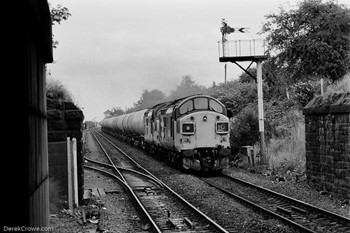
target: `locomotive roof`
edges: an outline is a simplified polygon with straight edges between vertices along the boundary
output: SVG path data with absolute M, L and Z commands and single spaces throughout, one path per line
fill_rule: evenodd
M 172 107 L 176 107 L 182 103 L 182 102 L 195 97 L 206 97 L 214 99 L 216 99 L 208 95 L 198 94 L 196 95 L 192 95 L 177 99 L 170 101 L 165 102 L 157 104 L 150 108 L 145 112 L 145 115 L 152 111 L 152 118 L 156 117 L 158 114 L 159 113 L 164 114 L 166 110 L 167 110 Z
M 213 98 L 213 97 L 206 95 L 200 94 L 196 94 L 198 95 L 192 95 L 181 98 L 171 101 L 160 103 L 152 107 L 151 110 L 153 110 L 155 114 L 156 113 L 163 110 L 165 111 L 171 107 L 176 106 L 177 106 L 182 102 L 185 100 L 195 97 L 208 97 Z

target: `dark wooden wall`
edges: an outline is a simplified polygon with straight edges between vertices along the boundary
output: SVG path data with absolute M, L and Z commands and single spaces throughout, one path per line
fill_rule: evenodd
M 47 138 L 47 128 L 45 82 L 45 64 L 52 62 L 52 35 L 50 11 L 46 0 L 28 0 L 19 2 L 11 1 L 5 2 L 3 7 L 8 13 L 5 30 L 2 34 L 5 39 L 3 46 L 7 54 L 2 54 L 5 59 L 3 70 L 2 92 L 7 93 L 6 98 L 2 98 L 5 120 L 3 124 L 6 139 L 3 143 L 5 152 L 1 163 L 6 172 L 2 175 L 3 187 L 2 208 L 3 212 L 1 221 L 3 226 L 45 227 L 49 225 L 49 192 Z

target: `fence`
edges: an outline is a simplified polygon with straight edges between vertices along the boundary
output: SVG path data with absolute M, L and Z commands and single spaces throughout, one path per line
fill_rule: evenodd
M 258 39 L 254 39 L 252 40 L 233 40 L 218 41 L 218 47 L 219 57 L 242 57 L 257 56 L 261 56 L 265 55 L 266 51 L 265 41 L 263 40 Z

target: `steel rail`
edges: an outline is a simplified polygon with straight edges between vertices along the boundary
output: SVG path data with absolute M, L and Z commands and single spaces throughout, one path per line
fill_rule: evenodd
M 160 181 L 158 182 L 164 183 L 162 182 L 155 176 L 147 170 L 144 168 L 133 159 L 121 149 L 117 146 L 115 144 L 102 134 L 96 131 L 95 132 L 100 135 L 106 140 L 116 149 L 125 156 L 131 161 L 139 168 L 149 175 L 153 177 L 155 179 Z
M 126 168 L 121 167 L 119 166 L 115 166 L 118 169 L 128 172 L 135 173 L 139 175 L 147 178 L 158 184 L 159 186 L 163 187 L 163 184 L 157 179 L 155 179 L 151 176 L 138 171 Z M 90 162 L 104 166 L 112 168 L 114 168 L 114 166 L 113 165 L 109 164 L 94 160 L 88 158 L 84 156 L 84 160 L 85 159 Z
M 111 159 L 108 155 L 107 151 L 104 148 L 101 143 L 96 136 L 95 134 L 94 136 L 94 132 L 93 134 L 91 130 L 91 133 L 99 145 L 100 147 L 103 151 L 105 155 L 115 170 L 119 175 L 125 183 L 127 183 L 124 177 L 121 173 L 116 167 L 112 160 Z
M 158 227 L 142 204 L 139 199 L 136 195 L 132 189 L 128 184 L 123 181 L 117 176 L 112 173 L 93 167 L 86 165 L 83 166 L 86 167 L 86 168 L 100 172 L 110 176 L 118 180 L 118 182 L 119 182 L 127 188 L 132 195 L 133 197 L 148 219 L 152 224 L 152 225 L 158 233 L 161 233 L 161 231 Z
M 350 225 L 350 219 L 318 207 L 312 205 L 307 203 L 288 196 L 276 192 L 260 186 L 251 183 L 235 177 L 225 174 L 220 174 L 224 177 L 230 179 L 234 181 L 242 184 L 248 187 L 251 187 L 264 192 L 270 195 L 272 195 L 280 199 L 288 201 L 290 203 L 296 204 L 303 207 L 311 209 L 314 212 L 319 212 L 326 215 L 330 216 L 335 219 L 339 220 L 345 223 Z
M 212 183 L 208 181 L 206 181 L 202 180 L 205 182 L 211 186 L 212 186 L 228 195 L 233 197 L 241 202 L 254 208 L 262 212 L 281 220 L 286 223 L 303 232 L 312 233 L 316 233 L 316 232 L 299 224 L 292 221 L 267 209 L 252 202 L 231 192 Z
M 98 161 L 88 158 L 85 156 L 84 155 L 84 159 L 90 162 L 104 166 L 112 168 L 114 168 L 114 166 L 110 164 Z
M 121 176 L 123 181 L 125 185 L 128 189 L 134 198 L 137 202 L 140 207 L 147 218 L 152 225 L 152 226 L 157 233 L 161 233 L 161 231 L 160 229 L 148 212 L 143 205 L 137 196 L 134 191 L 127 182 L 125 178 L 119 170 L 115 165 L 104 148 L 103 147 L 101 143 L 93 133 L 92 134 L 102 149 L 104 153 L 112 165 L 115 171 Z
M 119 177 L 112 173 L 98 168 L 87 165 L 84 165 L 85 169 L 86 168 L 100 172 L 110 176 L 118 180 L 119 183 L 125 187 L 128 188 L 128 187 L 123 180 L 122 181 Z
M 169 191 L 176 196 L 181 200 L 187 205 L 191 207 L 191 209 L 195 210 L 196 212 L 212 224 L 219 230 L 224 233 L 229 233 L 229 232 L 218 224 L 213 220 L 198 209 L 189 202 L 182 197 L 174 191 L 168 186 L 164 184 L 164 187 Z
M 151 176 L 156 178 L 163 186 L 163 187 L 174 195 L 198 214 L 212 224 L 215 228 L 221 232 L 225 233 L 229 233 L 229 232 L 213 220 L 198 209 L 182 197 L 174 191 L 168 186 L 160 180 L 154 176 L 151 172 L 148 171 L 144 168 L 128 155 L 117 146 L 111 141 L 107 138 L 101 134 L 97 132 L 97 133 L 101 135 L 115 148 L 119 151 L 124 155 L 130 159 L 137 167 L 144 171 Z

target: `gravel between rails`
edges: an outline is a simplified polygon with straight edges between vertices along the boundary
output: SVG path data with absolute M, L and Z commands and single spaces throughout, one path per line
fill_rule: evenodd
M 122 142 L 116 140 L 109 137 L 115 144 L 127 153 L 140 164 L 189 201 L 195 206 L 225 228 L 230 230 L 232 232 L 281 232 L 296 232 L 296 231 L 276 220 L 270 219 L 265 219 L 265 217 L 243 206 L 220 192 L 214 188 L 209 186 L 199 179 L 196 175 L 184 173 L 171 167 L 165 163 L 154 159 L 146 154 L 144 152 Z
M 163 162 L 156 160 L 142 151 L 135 148 L 122 142 L 112 139 L 113 142 L 127 153 L 143 166 L 202 211 L 216 221 L 222 226 L 233 232 L 297 232 L 278 221 L 271 219 L 267 219 L 247 208 L 229 198 L 212 187 L 208 186 L 195 175 L 191 174 L 187 174 L 171 167 Z M 254 173 L 250 173 L 246 169 L 226 169 L 225 172 L 233 176 L 262 186 L 336 213 L 346 217 L 350 217 L 349 205 L 343 204 L 341 200 L 328 195 L 321 195 L 315 190 L 309 187 L 305 180 L 298 183 L 286 181 L 287 182 L 277 182 L 262 174 Z M 144 232 L 145 227 L 137 212 L 126 194 L 120 192 L 116 194 L 108 194 L 103 201 L 108 211 L 106 223 L 108 232 Z M 51 226 L 54 226 L 54 232 L 88 232 L 87 228 L 77 223 L 78 215 L 74 216 L 60 213 L 50 213 L 54 215 L 51 219 Z M 106 177 L 98 173 L 85 169 L 85 189 L 93 187 L 101 187 L 107 190 L 114 190 L 123 189 L 117 183 Z M 86 133 L 86 156 L 103 162 L 107 162 L 100 155 L 98 146 L 94 141 L 91 134 Z
M 108 232 L 116 232 L 120 233 L 135 232 L 148 232 L 146 223 L 141 219 L 139 214 L 131 202 L 133 202 L 127 194 L 124 188 L 111 178 L 92 170 L 84 169 L 84 182 L 85 190 L 95 188 L 102 188 L 106 191 L 115 191 L 112 193 L 108 193 L 105 197 L 101 197 L 100 200 L 106 208 L 104 218 L 104 229 Z M 82 219 L 82 208 L 87 212 L 89 208 L 87 207 L 80 207 L 75 209 L 74 213 L 70 214 L 63 210 L 51 213 L 50 226 L 54 228 L 53 232 L 77 232 L 81 233 L 86 232 L 95 232 L 91 229 L 96 229 L 97 225 L 90 223 L 83 225 L 81 221 Z M 85 133 L 85 154 L 88 158 L 107 163 L 107 159 L 103 157 L 98 145 L 94 140 L 92 135 L 89 133 Z
M 133 200 L 127 195 L 125 189 L 123 188 L 114 180 L 98 173 L 99 172 L 91 171 L 85 168 L 85 189 L 94 188 L 98 187 L 103 188 L 107 191 L 113 190 L 118 192 L 111 194 L 107 194 L 101 201 L 105 203 L 107 218 L 105 222 L 106 224 L 105 228 L 110 232 L 141 232 L 145 228 L 145 224 L 141 220 L 139 214 L 132 204 Z M 98 144 L 96 142 L 91 134 L 92 133 L 86 133 L 86 141 L 88 150 L 85 156 L 91 159 L 102 162 L 109 163 L 108 159 L 104 155 Z
M 346 205 L 346 200 L 341 198 L 337 198 L 331 195 L 322 195 L 316 190 L 309 186 L 305 178 L 298 183 L 292 180 L 288 181 L 280 182 L 273 179 L 273 177 L 267 177 L 263 174 L 255 173 L 250 173 L 249 171 L 242 169 L 230 169 L 225 171 L 225 173 L 248 182 L 270 189 L 274 191 L 291 197 L 296 199 L 329 211 L 348 218 L 350 219 L 350 206 L 349 201 Z

